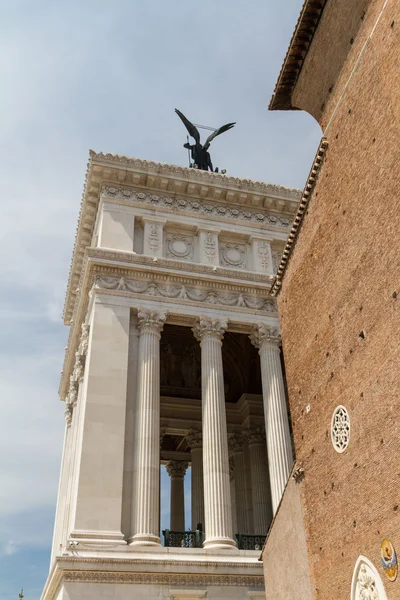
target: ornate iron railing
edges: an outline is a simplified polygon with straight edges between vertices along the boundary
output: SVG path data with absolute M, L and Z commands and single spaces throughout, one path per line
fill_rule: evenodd
M 250 534 L 246 534 L 238 533 L 234 535 L 236 536 L 237 544 L 239 549 L 248 550 L 262 550 L 264 542 L 267 536 L 266 535 Z
M 167 529 L 162 531 L 164 538 L 164 543 L 165 547 L 171 547 L 194 548 L 202 548 L 203 543 L 204 539 L 204 532 L 199 530 L 193 531 L 187 531 L 183 532 L 173 531 Z

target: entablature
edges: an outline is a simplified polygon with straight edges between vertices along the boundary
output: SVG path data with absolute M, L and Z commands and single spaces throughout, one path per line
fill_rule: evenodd
M 69 325 L 77 299 L 77 290 L 86 250 L 92 243 L 99 202 L 102 189 L 125 189 L 120 194 L 126 194 L 129 202 L 133 196 L 143 204 L 147 202 L 155 204 L 160 208 L 160 200 L 164 211 L 172 214 L 178 210 L 184 210 L 185 214 L 201 212 L 204 219 L 218 219 L 222 223 L 229 219 L 233 222 L 241 219 L 265 230 L 266 223 L 282 237 L 289 228 L 299 200 L 299 191 L 274 185 L 181 167 L 101 153 L 91 151 L 81 205 L 70 271 L 64 313 L 64 322 Z
M 153 310 L 168 311 L 168 323 L 192 327 L 200 315 L 223 318 L 229 318 L 229 330 L 241 333 L 250 333 L 254 324 L 258 321 L 278 323 L 277 303 L 269 295 L 271 277 L 266 280 L 264 275 L 218 268 L 211 268 L 206 265 L 181 264 L 177 266 L 176 261 L 165 259 L 164 268 L 154 268 L 154 263 L 149 258 L 128 253 L 118 253 L 101 249 L 88 249 L 82 270 L 78 298 L 71 324 L 70 335 L 67 344 L 59 391 L 61 399 L 65 397 L 68 387 L 69 377 L 73 369 L 75 350 L 78 344 L 82 324 L 89 310 L 89 303 L 95 296 L 106 302 L 110 296 L 114 303 L 128 304 L 134 308 L 146 306 Z M 129 257 L 132 261 L 125 260 Z

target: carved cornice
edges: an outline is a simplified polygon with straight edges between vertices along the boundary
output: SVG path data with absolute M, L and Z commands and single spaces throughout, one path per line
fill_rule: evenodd
M 206 201 L 188 200 L 184 198 L 172 197 L 123 188 L 111 186 L 103 186 L 101 192 L 101 196 L 105 198 L 117 198 L 126 201 L 130 201 L 140 205 L 146 205 L 163 209 L 167 209 L 178 210 L 183 213 L 207 216 L 240 221 L 248 224 L 265 225 L 287 229 L 291 226 L 292 219 L 287 217 L 270 214 L 260 210 L 256 211 L 238 206 L 226 204 L 216 204 Z
M 154 311 L 147 311 L 142 308 L 138 308 L 138 324 L 140 335 L 147 333 L 157 334 L 159 337 L 162 330 L 167 317 L 167 313 L 163 313 Z
M 200 317 L 199 321 L 196 324 L 192 329 L 194 335 L 199 342 L 203 341 L 204 339 L 215 338 L 222 342 L 225 332 L 228 326 L 228 320 L 216 319 L 211 319 L 203 317 Z
M 113 183 L 137 187 L 142 190 L 148 188 L 153 192 L 157 190 L 166 191 L 186 198 L 197 198 L 203 201 L 207 198 L 210 202 L 225 200 L 229 205 L 270 207 L 279 214 L 286 213 L 290 219 L 295 210 L 300 196 L 299 191 L 274 185 L 181 167 L 109 154 L 91 152 L 88 164 L 78 221 L 68 282 L 64 313 L 64 323 L 70 323 L 76 300 L 76 291 L 86 248 L 90 245 L 94 229 L 101 188 L 106 182 L 111 188 Z
M 175 460 L 170 460 L 166 465 L 166 469 L 168 474 L 171 478 L 184 478 L 186 472 L 188 467 L 188 462 Z
M 95 289 L 111 290 L 125 292 L 131 292 L 134 294 L 142 294 L 154 297 L 162 297 L 170 299 L 177 299 L 183 301 L 192 301 L 192 302 L 243 308 L 248 308 L 252 310 L 276 312 L 275 303 L 270 299 L 244 295 L 241 293 L 221 293 L 217 292 L 211 288 L 187 286 L 182 284 L 167 284 L 157 283 L 153 280 L 147 281 L 114 277 L 102 276 L 97 276 L 95 282 Z
M 256 348 L 261 349 L 264 344 L 270 344 L 278 346 L 280 344 L 281 340 L 280 332 L 278 327 L 272 327 L 265 324 L 259 324 L 254 327 L 254 329 L 252 333 L 249 337 L 252 343 Z
M 296 200 L 298 199 L 298 190 L 278 185 L 261 182 L 248 179 L 230 176 L 182 167 L 177 165 L 173 165 L 134 158 L 108 153 L 107 154 L 90 151 L 90 159 L 97 164 L 115 165 L 127 168 L 148 174 L 160 175 L 174 179 L 179 179 L 189 183 L 194 182 L 203 184 L 207 184 L 228 189 L 233 189 L 266 195 L 279 196 Z
M 122 573 L 99 571 L 80 571 L 64 571 L 63 581 L 72 582 L 99 583 L 169 585 L 176 586 L 180 585 L 193 586 L 232 586 L 263 587 L 264 583 L 263 576 L 248 575 L 212 574 L 186 574 L 170 573 L 166 572 L 162 573 L 138 573 L 126 572 Z

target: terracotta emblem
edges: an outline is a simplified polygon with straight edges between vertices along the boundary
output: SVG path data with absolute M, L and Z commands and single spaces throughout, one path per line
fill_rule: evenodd
M 387 577 L 390 581 L 395 581 L 397 576 L 398 570 L 397 556 L 392 544 L 389 540 L 385 539 L 381 545 L 381 555 L 382 565 L 384 570 Z

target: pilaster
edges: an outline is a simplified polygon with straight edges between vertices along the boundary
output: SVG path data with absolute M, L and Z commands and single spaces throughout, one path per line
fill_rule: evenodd
M 252 271 L 263 272 L 272 275 L 273 273 L 273 266 L 272 253 L 270 243 L 265 236 L 258 236 L 250 235 L 249 240 L 251 245 L 252 259 Z
M 159 257 L 163 257 L 163 229 L 166 222 L 166 219 L 150 216 L 141 217 L 144 225 L 144 231 L 143 254 L 148 256 Z
M 199 242 L 199 262 L 215 266 L 219 265 L 219 244 L 218 237 L 221 230 L 210 227 L 206 228 L 198 228 Z
M 77 482 L 72 510 L 72 522 L 73 530 L 70 536 L 90 542 L 123 543 L 121 528 L 123 467 L 129 336 L 130 308 L 118 304 L 118 298 L 105 300 L 95 297 L 92 306 L 90 321 L 90 330 L 81 401 L 81 410 L 82 416 L 76 441 L 78 462 L 76 476 Z
M 97 246 L 103 248 L 108 248 L 123 251 L 133 251 L 134 233 L 135 208 L 103 201 L 100 210 L 100 221 L 97 239 Z

